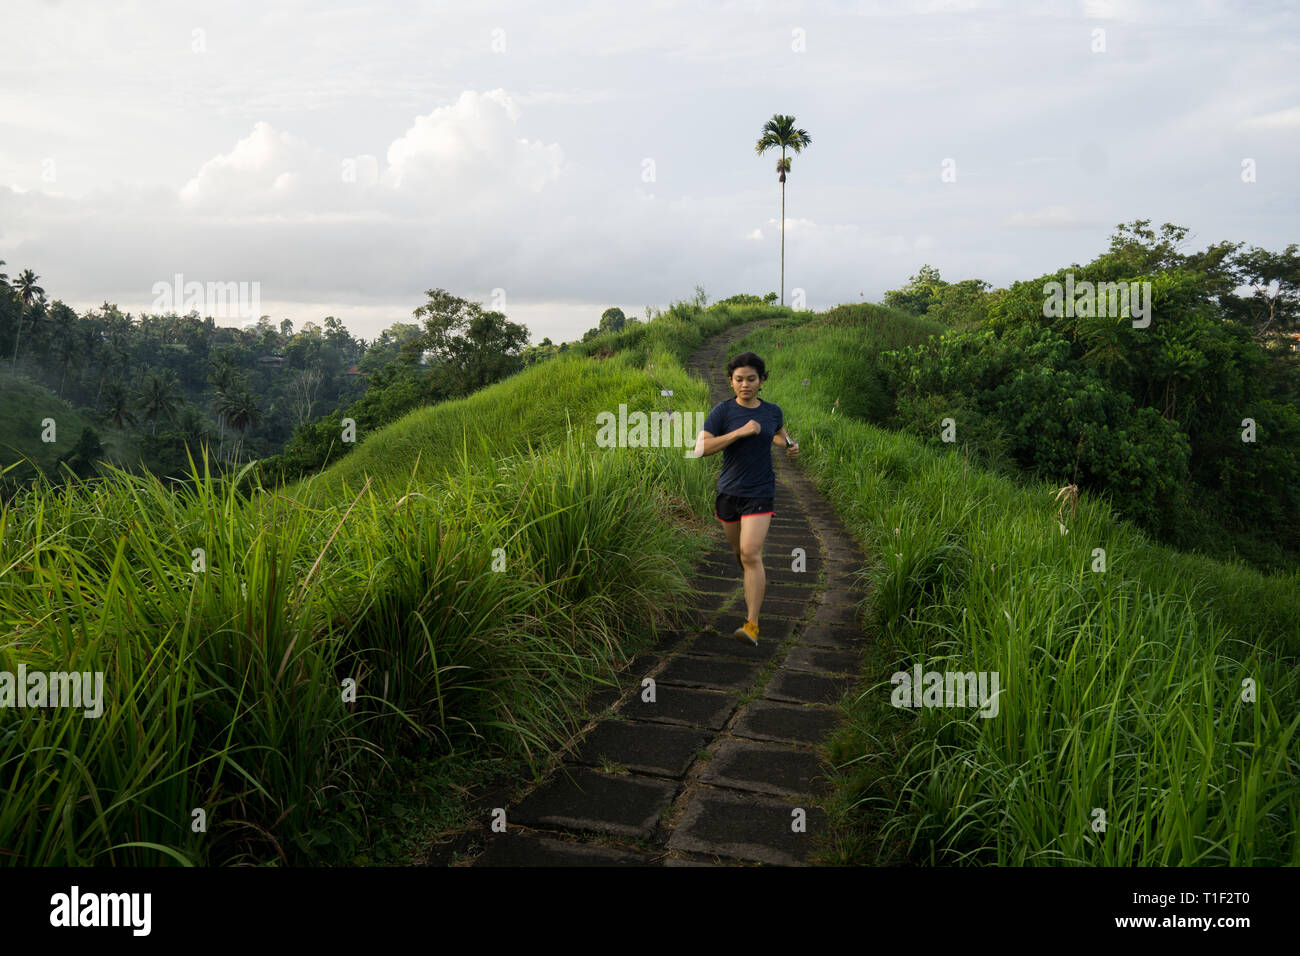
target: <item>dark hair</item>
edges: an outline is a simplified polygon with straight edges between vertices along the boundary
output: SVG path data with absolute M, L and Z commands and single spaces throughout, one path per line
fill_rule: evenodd
M 757 354 L 750 352 L 746 352 L 734 356 L 727 364 L 727 378 L 730 382 L 736 369 L 745 366 L 753 367 L 759 376 L 760 381 L 765 381 L 767 375 L 764 361 Z

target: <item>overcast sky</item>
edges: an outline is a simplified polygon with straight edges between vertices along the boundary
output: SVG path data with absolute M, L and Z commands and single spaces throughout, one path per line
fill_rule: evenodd
M 1183 2 L 637 3 L 338 3 L 235 0 L 220 3 L 4 0 L 5 50 L 0 62 L 0 257 L 9 276 L 32 267 L 49 295 L 83 311 L 107 300 L 130 312 L 153 311 L 160 282 L 242 282 L 276 323 L 339 317 L 355 335 L 369 339 L 425 301 L 424 290 L 439 287 L 497 308 L 540 338 L 577 339 L 612 304 L 635 316 L 705 288 L 710 301 L 742 291 L 761 294 L 779 288 L 781 196 L 774 153 L 754 153 L 766 120 L 791 113 L 813 142 L 794 158 L 786 192 L 786 299 L 800 289 L 810 309 L 879 298 L 930 262 L 950 281 L 979 276 L 999 286 L 1096 257 L 1119 222 L 1142 218 L 1188 226 L 1195 250 L 1225 238 L 1277 250 L 1300 239 L 1300 19 L 1288 3 Z M 247 325 L 231 307 L 219 324 Z

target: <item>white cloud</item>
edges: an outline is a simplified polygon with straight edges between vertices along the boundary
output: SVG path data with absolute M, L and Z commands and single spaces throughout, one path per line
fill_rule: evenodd
M 1300 127 L 1300 106 L 1298 106 L 1248 118 L 1242 121 L 1240 125 L 1245 128 L 1272 129 Z
M 1047 229 L 1070 229 L 1087 227 L 1095 224 L 1093 221 L 1083 218 L 1070 207 L 1062 205 L 1049 205 L 1029 212 L 1017 211 L 1006 217 L 1001 224 L 1004 228 Z
M 512 94 L 513 100 L 521 106 L 544 105 L 557 105 L 568 106 L 597 104 L 617 101 L 620 97 L 614 89 L 588 90 L 579 90 L 553 91 L 537 91 Z
M 817 223 L 810 219 L 802 218 L 792 218 L 787 216 L 784 220 L 784 227 L 787 237 L 794 233 L 808 233 L 817 229 Z M 779 234 L 782 225 L 781 221 L 771 217 L 767 222 L 774 227 L 775 231 Z
M 332 156 L 302 139 L 260 121 L 228 151 L 207 160 L 178 193 L 187 213 L 206 213 L 223 218 L 262 214 L 316 221 L 370 217 L 375 219 L 424 217 L 444 225 L 461 224 L 463 214 L 524 203 L 558 179 L 565 165 L 562 147 L 519 137 L 516 128 L 522 111 L 509 95 L 500 89 L 488 92 L 464 91 L 453 104 L 414 118 L 408 129 L 389 144 L 382 170 L 375 156 Z
M 384 184 L 405 194 L 416 193 L 431 201 L 444 201 L 449 191 L 465 197 L 502 199 L 503 194 L 536 193 L 559 177 L 564 164 L 563 151 L 557 143 L 549 145 L 517 136 L 516 127 L 522 111 L 503 89 L 487 92 L 463 91 L 456 103 L 416 118 L 412 126 L 388 147 Z
M 193 211 L 207 210 L 223 213 L 266 210 L 281 211 L 299 201 L 312 198 L 302 195 L 308 179 L 324 180 L 324 160 L 320 152 L 302 140 L 287 133 L 276 131 L 268 122 L 257 122 L 248 136 L 238 140 L 230 152 L 217 155 L 205 162 L 179 192 L 179 199 Z

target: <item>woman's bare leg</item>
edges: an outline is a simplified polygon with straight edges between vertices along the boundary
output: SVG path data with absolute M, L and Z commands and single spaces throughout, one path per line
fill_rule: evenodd
M 737 564 L 743 568 L 743 563 L 741 559 L 741 551 L 740 544 L 742 521 L 728 523 L 723 522 L 723 529 L 728 542 L 731 546 L 736 558 Z
M 740 524 L 740 551 L 744 572 L 744 587 L 748 616 L 748 620 L 758 624 L 759 613 L 765 592 L 765 571 L 762 560 L 762 552 L 763 544 L 771 522 L 771 515 L 751 515 L 742 517 Z

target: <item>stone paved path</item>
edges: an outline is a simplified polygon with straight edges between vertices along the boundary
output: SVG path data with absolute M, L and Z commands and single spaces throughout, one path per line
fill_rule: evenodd
M 760 617 L 759 647 L 729 636 L 745 618 L 742 573 L 719 527 L 716 546 L 693 570 L 699 597 L 683 631 L 662 633 L 653 654 L 634 663 L 618 701 L 596 721 L 563 767 L 506 810 L 507 832 L 490 835 L 474 866 L 806 864 L 825 825 L 825 815 L 818 802 L 827 787 L 817 748 L 841 720 L 834 705 L 856 680 L 863 637 L 856 609 L 866 595 L 854 589 L 853 573 L 863 558 L 829 506 L 780 448 L 772 450 L 778 485 L 774 518 L 763 550 L 768 585 Z M 712 402 L 734 397 L 725 384 L 725 364 L 738 340 L 755 326 L 736 327 L 708 341 L 689 361 L 690 373 L 710 383 Z M 795 548 L 806 551 L 806 571 L 792 570 Z M 645 678 L 654 680 L 654 702 L 646 700 Z M 802 440 L 797 421 L 789 429 Z

